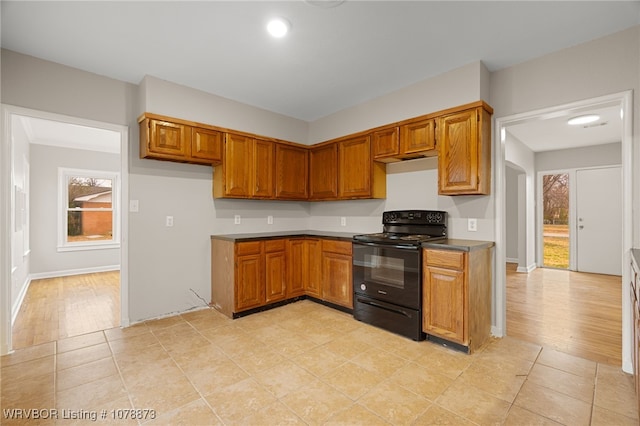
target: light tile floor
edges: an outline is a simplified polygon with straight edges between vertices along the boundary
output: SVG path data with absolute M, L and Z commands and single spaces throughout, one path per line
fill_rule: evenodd
M 302 301 L 232 321 L 209 308 L 148 322 L 123 329 L 116 328 L 22 349 L 1 358 L 2 424 L 105 424 L 266 425 L 278 424 L 377 425 L 427 425 L 431 424 L 480 425 L 564 424 L 569 425 L 638 425 L 638 414 L 633 378 L 617 367 L 592 362 L 511 338 L 495 339 L 470 356 L 427 341 L 415 342 L 356 321 L 351 316 L 310 301 Z M 25 416 L 35 409 L 58 409 L 58 420 L 8 420 L 9 408 Z M 147 419 L 118 420 L 113 417 L 137 414 Z M 37 411 L 41 417 L 54 412 Z

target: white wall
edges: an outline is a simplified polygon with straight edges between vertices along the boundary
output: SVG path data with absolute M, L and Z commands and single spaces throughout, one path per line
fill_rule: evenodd
M 108 269 L 120 266 L 120 248 L 58 252 L 58 171 L 59 167 L 116 172 L 120 172 L 120 155 L 94 151 L 31 144 L 31 256 L 30 273 L 34 276 L 53 276 L 85 271 Z
M 518 262 L 518 226 L 519 206 L 518 197 L 519 187 L 518 176 L 522 173 L 515 168 L 507 166 L 505 176 L 505 190 L 506 218 L 505 216 L 506 256 L 507 260 Z
M 480 62 L 475 62 L 412 85 L 394 92 L 332 114 L 317 120 L 309 124 L 309 134 L 308 139 L 310 144 L 316 143 L 386 124 L 430 113 L 483 99 L 483 95 L 487 95 L 489 82 L 487 68 Z
M 437 176 L 431 160 L 420 160 L 388 166 L 388 199 L 384 201 L 361 201 L 330 203 L 300 203 L 212 201 L 210 196 L 211 168 L 138 159 L 137 116 L 143 111 L 176 116 L 298 142 L 314 143 L 386 123 L 482 99 L 490 103 L 499 117 L 620 91 L 640 88 L 638 27 L 489 74 L 480 61 L 307 124 L 296 120 L 149 77 L 137 86 L 8 51 L 2 50 L 2 103 L 130 126 L 130 199 L 140 199 L 140 213 L 130 213 L 130 319 L 134 321 L 178 311 L 198 302 L 192 298 L 192 288 L 205 293 L 209 278 L 207 259 L 202 250 L 208 250 L 208 234 L 221 230 L 232 233 L 250 232 L 265 227 L 267 213 L 275 216 L 274 231 L 278 226 L 296 228 L 305 224 L 315 229 L 334 229 L 338 216 L 346 216 L 348 226 L 338 230 L 359 232 L 379 229 L 379 213 L 388 208 L 436 208 L 450 211 L 450 235 L 459 238 L 492 240 L 494 235 L 494 196 L 437 197 L 434 192 Z M 168 214 L 176 200 L 200 210 L 193 216 L 181 207 L 174 216 L 176 224 L 189 223 L 190 227 L 184 238 L 172 235 L 156 220 Z M 236 226 L 231 225 L 231 216 L 238 211 L 251 218 Z M 466 218 L 478 218 L 478 233 L 466 232 Z M 634 128 L 639 128 L 637 96 L 634 111 Z M 639 245 L 637 213 L 635 219 L 635 244 Z M 640 171 L 640 153 L 635 153 L 635 169 Z M 637 211 L 639 188 L 635 187 L 634 205 Z M 397 170 L 409 167 L 412 179 Z M 160 262 L 156 259 L 175 259 L 176 263 Z M 200 259 L 196 268 L 188 259 Z
M 30 156 L 28 139 L 21 121 L 13 115 L 11 124 L 13 138 L 12 142 L 13 152 L 12 159 L 13 181 L 14 189 L 11 195 L 14 199 L 12 205 L 19 207 L 12 210 L 11 230 L 12 234 L 11 273 L 11 306 L 12 320 L 14 320 L 29 284 L 29 267 L 31 255 L 29 249 L 29 203 L 27 197 L 29 196 L 31 184 L 29 175 L 30 165 Z M 16 199 L 17 195 L 22 201 Z
M 576 148 L 535 153 L 535 161 L 536 171 L 547 171 L 593 167 L 612 165 L 621 165 L 621 143 L 616 143 Z
M 633 143 L 636 148 L 640 142 L 640 101 L 640 25 L 623 31 L 566 49 L 492 73 L 490 97 L 489 102 L 494 109 L 494 117 L 504 117 L 516 114 L 564 104 L 630 90 L 634 90 L 633 109 L 633 126 L 634 130 Z M 640 150 L 635 148 L 633 162 L 633 208 L 633 246 L 640 247 L 640 183 Z
M 359 225 L 357 231 L 381 230 L 381 211 L 411 208 L 445 210 L 449 213 L 449 235 L 454 238 L 485 240 L 493 240 L 493 216 L 494 208 L 492 198 L 487 196 L 437 196 L 437 158 L 415 160 L 387 165 L 387 199 L 379 202 L 371 209 L 365 204 L 360 212 L 352 207 L 347 209 L 333 203 L 319 203 L 311 206 L 312 228 L 328 228 L 338 230 L 339 217 L 346 216 L 348 225 L 354 223 Z M 310 124 L 309 141 L 315 143 L 396 121 L 442 110 L 479 100 L 488 93 L 488 72 L 482 63 L 476 62 L 410 86 L 406 88 L 330 115 Z M 478 232 L 467 231 L 467 218 L 477 218 Z
M 518 271 L 523 272 L 534 269 L 536 264 L 535 255 L 535 244 L 536 240 L 535 233 L 535 181 L 535 154 L 525 145 L 507 131 L 505 143 L 505 160 L 509 163 L 515 166 L 523 172 L 524 177 L 518 177 L 518 187 L 517 202 L 519 206 L 519 214 L 517 218 L 518 225 L 517 230 Z

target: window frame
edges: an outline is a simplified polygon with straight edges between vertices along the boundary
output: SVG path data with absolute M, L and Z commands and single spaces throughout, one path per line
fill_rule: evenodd
M 58 167 L 58 235 L 57 252 L 120 248 L 120 199 L 119 195 L 120 183 L 120 172 L 68 168 Z M 112 181 L 112 205 L 111 209 L 112 217 L 112 240 L 85 241 L 71 242 L 67 241 L 68 233 L 68 211 L 88 211 L 92 209 L 82 210 L 69 210 L 68 187 L 68 182 L 70 177 L 92 178 L 110 180 Z M 104 209 L 96 209 L 96 211 L 100 211 Z

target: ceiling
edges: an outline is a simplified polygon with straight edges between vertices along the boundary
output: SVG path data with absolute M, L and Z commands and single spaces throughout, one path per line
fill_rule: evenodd
M 322 7 L 323 1 L 139 1 L 69 1 L 1 1 L 1 43 L 4 48 L 131 83 L 138 84 L 146 74 L 302 120 L 311 121 L 473 62 L 482 61 L 491 72 L 637 25 L 640 21 L 640 1 L 494 1 L 368 1 L 348 0 L 336 7 Z M 265 31 L 266 20 L 274 16 L 284 16 L 291 24 L 291 32 L 282 39 L 271 38 Z
M 114 131 L 51 120 L 25 116 L 18 116 L 18 125 L 22 126 L 27 139 L 30 143 L 64 148 L 81 149 L 111 153 L 120 154 L 120 133 Z
M 567 111 L 550 118 L 543 117 L 518 124 L 508 126 L 506 130 L 533 151 L 538 152 L 572 148 L 621 142 L 622 138 L 622 126 L 621 109 L 619 105 L 599 106 L 578 110 Z M 566 122 L 571 118 L 587 114 L 594 114 L 600 117 L 597 121 L 582 125 L 570 125 Z

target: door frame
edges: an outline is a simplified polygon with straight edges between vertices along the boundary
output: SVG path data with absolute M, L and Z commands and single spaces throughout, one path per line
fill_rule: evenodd
M 622 369 L 626 372 L 632 373 L 632 331 L 631 302 L 627 296 L 629 292 L 629 274 L 630 250 L 632 246 L 633 234 L 632 209 L 633 205 L 632 170 L 633 148 L 633 124 L 632 89 L 622 92 L 551 107 L 495 118 L 493 127 L 494 143 L 495 220 L 494 224 L 495 246 L 495 261 L 494 300 L 493 308 L 494 322 L 491 333 L 499 337 L 507 335 L 506 322 L 506 254 L 505 219 L 506 215 L 505 196 L 505 150 L 506 130 L 508 126 L 528 121 L 543 119 L 566 114 L 575 109 L 615 103 L 620 105 L 622 116 L 621 164 L 622 168 L 622 233 L 623 256 L 622 281 Z
M 127 126 L 86 119 L 31 109 L 5 104 L 0 104 L 0 111 L 3 127 L 0 142 L 0 355 L 9 354 L 12 350 L 11 255 L 12 251 L 11 242 L 11 197 L 13 172 L 12 167 L 13 146 L 12 137 L 12 115 L 18 115 L 114 131 L 120 134 L 120 199 L 121 203 L 120 220 L 120 293 L 121 327 L 130 325 L 129 312 L 128 257 L 128 238 L 129 172 L 129 130 Z

